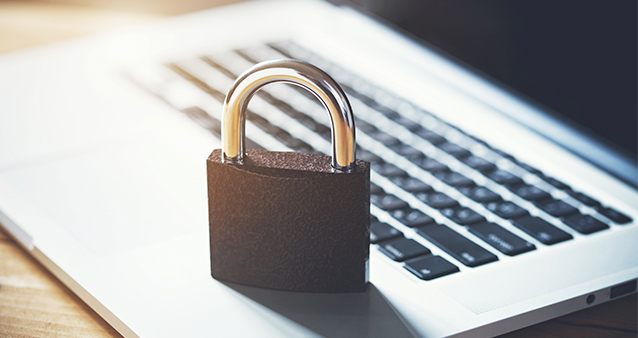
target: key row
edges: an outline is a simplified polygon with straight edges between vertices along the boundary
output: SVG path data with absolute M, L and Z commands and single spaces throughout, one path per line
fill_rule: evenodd
M 260 116 L 251 112 L 247 118 L 262 129 L 274 136 L 282 143 L 292 149 L 297 150 L 310 152 L 314 151 L 309 145 L 293 137 L 286 131 L 269 123 L 267 120 Z M 395 181 L 408 182 L 408 185 L 402 185 L 413 192 L 420 192 L 427 191 L 430 187 L 426 184 L 412 178 L 404 178 L 408 175 L 403 171 L 395 166 L 384 164 L 372 167 L 377 170 L 384 176 L 395 176 L 404 179 L 395 179 Z M 460 174 L 447 170 L 445 171 L 438 171 L 435 175 L 446 183 L 452 186 L 465 186 L 474 183 Z M 476 213 L 465 210 L 455 210 L 451 209 L 446 211 L 446 215 L 456 222 L 467 224 L 468 220 L 480 219 Z M 589 220 L 587 227 L 580 226 L 583 220 L 575 221 L 571 217 L 567 223 L 580 231 L 589 233 L 600 230 L 606 227 L 599 222 L 594 222 L 593 218 Z M 549 195 L 532 186 L 521 185 L 514 191 L 528 199 L 538 199 Z M 221 97 L 219 92 L 203 83 L 196 83 L 200 87 L 204 87 L 207 92 L 214 94 L 215 97 Z M 426 218 L 422 217 L 413 219 L 407 218 L 402 220 L 410 224 L 419 224 Z M 446 195 L 433 195 L 432 200 L 436 203 L 442 198 L 444 202 L 450 200 L 443 197 Z M 452 147 L 447 150 L 460 156 L 458 151 L 458 147 Z M 191 117 L 201 120 L 201 114 L 197 114 L 193 115 L 191 111 Z M 178 68 L 181 73 L 193 78 L 193 76 Z M 293 112 L 297 114 L 302 114 L 292 109 L 285 109 L 289 112 Z M 414 216 L 418 211 L 413 211 L 405 214 Z M 474 217 L 467 218 L 461 217 L 468 214 Z M 271 96 L 269 101 L 276 101 Z M 390 141 L 394 144 L 399 141 Z M 209 63 L 215 62 L 208 59 Z
M 523 183 L 522 179 L 512 174 L 502 170 L 497 170 L 496 165 L 478 156 L 473 155 L 470 151 L 456 144 L 447 142 L 446 138 L 431 130 L 426 129 L 418 123 L 397 113 L 396 111 L 377 102 L 365 93 L 360 92 L 357 88 L 344 84 L 343 88 L 350 95 L 355 97 L 422 138 L 476 170 L 485 174 L 491 179 L 500 184 L 514 185 Z M 570 186 L 554 178 L 547 175 L 530 165 L 520 161 L 513 156 L 489 145 L 485 142 L 450 125 L 423 111 L 419 111 L 423 114 L 427 114 L 441 125 L 445 125 L 450 129 L 454 129 L 490 149 L 497 154 L 513 162 L 528 172 L 539 177 L 557 189 L 565 191 L 575 199 L 587 206 L 592 207 L 603 216 L 617 224 L 624 224 L 631 223 L 634 219 L 612 208 L 603 206 L 596 200 L 580 192 L 573 191 Z M 304 54 L 306 59 L 311 58 L 316 62 L 319 58 L 291 42 L 282 42 L 268 45 L 272 48 L 289 57 L 298 57 L 290 53 L 291 49 Z M 393 150 L 407 157 L 415 154 L 414 148 L 406 145 L 396 144 Z M 331 62 L 321 59 L 322 64 L 329 66 Z M 365 126 L 362 128 L 372 131 L 373 126 Z M 536 189 L 530 188 L 522 188 L 523 192 Z M 365 83 L 366 88 L 372 88 L 371 84 Z M 413 152 L 403 152 L 402 149 L 409 149 Z M 445 168 L 442 166 L 434 166 L 439 170 Z M 382 139 L 393 139 L 384 135 Z M 353 78 L 352 74 L 348 74 L 347 78 Z M 388 97 L 393 94 L 385 93 Z M 373 91 L 380 91 L 377 87 Z M 397 97 L 394 101 L 401 101 Z

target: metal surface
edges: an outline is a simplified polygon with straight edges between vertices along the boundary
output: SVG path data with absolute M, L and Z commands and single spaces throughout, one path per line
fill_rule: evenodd
M 307 63 L 295 60 L 283 59 L 259 63 L 242 74 L 235 82 L 229 91 L 224 102 L 222 117 L 222 162 L 227 163 L 243 164 L 245 154 L 245 116 L 247 107 L 254 94 L 261 88 L 269 83 L 282 82 L 297 85 L 308 90 L 316 96 L 326 109 L 330 117 L 332 129 L 332 144 L 333 150 L 332 165 L 336 170 L 348 171 L 354 168 L 356 146 L 355 139 L 354 119 L 351 107 L 345 94 L 338 84 L 331 77 L 321 70 Z

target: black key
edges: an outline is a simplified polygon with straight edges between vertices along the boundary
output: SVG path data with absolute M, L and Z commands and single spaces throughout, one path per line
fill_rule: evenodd
M 633 219 L 626 215 L 616 210 L 609 207 L 599 207 L 595 209 L 601 213 L 601 214 L 615 223 L 620 224 L 625 224 L 629 223 L 633 221 Z
M 573 191 L 570 191 L 569 194 L 570 195 L 575 199 L 586 205 L 591 207 L 595 207 L 600 206 L 600 202 L 582 193 Z
M 486 204 L 485 207 L 492 212 L 502 218 L 507 219 L 512 219 L 527 215 L 529 214 L 528 211 L 522 208 L 516 204 L 510 201 L 494 201 Z
M 568 216 L 562 218 L 563 222 L 567 225 L 579 232 L 583 234 L 589 234 L 609 228 L 609 226 L 602 222 L 596 219 L 589 215 L 584 215 L 580 213 Z
M 515 160 L 515 158 L 511 155 L 499 149 L 492 148 L 492 152 L 493 151 L 503 157 L 511 160 Z
M 221 121 L 218 120 L 209 115 L 207 112 L 198 107 L 194 106 L 182 110 L 182 112 L 188 116 L 203 127 L 211 131 L 218 136 L 221 135 Z
M 569 234 L 540 218 L 531 216 L 529 216 L 512 221 L 515 226 L 524 231 L 542 243 L 549 245 L 572 239 L 573 237 Z
M 470 267 L 474 267 L 498 260 L 496 256 L 444 225 L 437 224 L 421 227 L 418 233 L 443 250 L 465 265 Z
M 467 225 L 483 221 L 485 221 L 485 217 L 477 213 L 473 210 L 466 207 L 457 207 L 455 208 L 446 208 L 441 210 L 441 213 L 445 216 L 449 218 L 456 223 L 462 225 Z
M 371 203 L 382 209 L 387 211 L 391 210 L 402 209 L 408 207 L 408 204 L 394 195 L 388 194 L 383 195 L 371 195 Z
M 367 134 L 377 132 L 378 130 L 376 127 L 369 123 L 363 120 L 357 118 L 356 122 L 356 126 L 357 132 L 361 131 Z
M 434 219 L 420 211 L 410 208 L 402 209 L 395 210 L 390 213 L 393 217 L 405 225 L 409 227 L 415 227 L 429 224 L 434 223 Z
M 407 173 L 403 170 L 399 168 L 392 164 L 383 162 L 372 162 L 371 165 L 371 170 L 372 170 L 383 176 L 389 177 L 400 176 L 407 176 Z
M 439 256 L 427 256 L 406 263 L 404 267 L 419 278 L 425 280 L 430 280 L 454 273 L 460 271 L 456 266 Z
M 579 210 L 572 206 L 561 200 L 556 200 L 551 198 L 537 201 L 535 203 L 540 209 L 551 215 L 555 217 L 559 217 L 568 215 L 579 212 L 577 211 Z
M 370 134 L 371 137 L 388 147 L 394 145 L 401 143 L 398 139 L 384 132 L 378 131 Z
M 383 114 L 387 117 L 392 120 L 395 120 L 401 117 L 398 113 L 391 109 L 379 103 L 373 99 L 369 99 L 369 101 L 365 103 L 373 109 Z
M 488 144 L 484 141 L 475 136 L 467 134 L 465 135 L 467 136 L 476 142 L 483 145 L 487 145 Z
M 486 174 L 485 175 L 496 183 L 504 185 L 514 185 L 522 183 L 523 181 L 522 179 L 507 171 L 498 169 L 498 170 L 493 171 Z
M 309 129 L 315 132 L 317 132 L 321 129 L 319 129 L 320 124 L 315 121 L 315 120 L 304 116 L 304 117 L 301 118 L 297 117 L 296 120 Z
M 370 184 L 370 194 L 373 195 L 379 195 L 385 192 L 384 191 L 381 187 L 380 187 L 375 184 L 371 183 Z
M 447 170 L 448 168 L 447 166 L 434 159 L 428 157 L 415 155 L 417 156 L 408 157 L 410 161 L 424 170 L 432 173 L 443 170 Z
M 422 128 L 421 124 L 418 123 L 408 118 L 401 116 L 393 120 L 407 129 L 413 132 L 420 130 Z
M 512 186 L 508 187 L 513 193 L 526 200 L 533 201 L 550 198 L 550 194 L 539 188 L 535 186 L 527 184 L 519 184 L 521 185 Z
M 505 254 L 511 256 L 517 255 L 529 251 L 535 250 L 536 248 L 533 244 L 526 241 L 515 235 L 509 231 L 496 224 L 488 222 L 483 222 L 481 223 L 475 224 L 469 227 L 469 231 L 493 247 Z
M 437 145 L 437 147 L 438 147 L 445 152 L 457 158 L 462 158 L 467 157 L 471 155 L 470 151 L 456 144 L 448 142 L 447 142 Z
M 323 138 L 327 140 L 330 140 L 331 138 L 331 128 L 324 125 L 317 125 L 317 129 L 318 129 L 317 133 Z
M 474 181 L 470 179 L 459 173 L 447 170 L 449 171 L 438 171 L 433 175 L 445 183 L 451 186 L 456 187 L 474 185 Z
M 298 152 L 302 152 L 309 153 L 313 151 L 312 147 L 306 143 L 296 138 L 292 137 L 288 134 L 281 137 L 277 137 L 277 139 L 281 141 L 283 144 L 292 149 Z
M 432 187 L 428 184 L 416 178 L 408 176 L 398 176 L 396 177 L 392 177 L 391 180 L 393 182 L 401 188 L 409 192 L 414 193 L 427 192 L 432 190 Z
M 473 200 L 477 202 L 482 203 L 500 200 L 502 198 L 498 194 L 485 187 L 481 186 L 466 186 L 457 188 L 461 193 Z
M 313 149 L 309 145 L 302 141 L 294 137 L 287 132 L 281 129 L 274 136 L 276 139 L 286 146 L 290 148 L 298 151 L 307 150 L 303 152 L 310 152 L 306 149 Z
M 428 141 L 432 144 L 434 145 L 438 145 L 442 143 L 446 142 L 446 139 L 442 136 L 430 130 L 424 128 L 420 128 L 420 129 L 414 131 L 415 134 Z
M 489 161 L 481 157 L 474 155 L 462 159 L 463 163 L 476 170 L 483 172 L 487 172 L 492 171 L 496 169 L 496 165 Z
M 434 191 L 429 193 L 420 193 L 416 195 L 417 198 L 431 207 L 437 209 L 446 208 L 454 206 L 458 204 L 458 202 L 450 197 L 444 194 L 439 192 Z
M 400 143 L 392 146 L 390 148 L 399 154 L 405 157 L 416 156 L 417 156 L 423 153 L 419 150 L 411 146 L 404 143 Z
M 247 119 L 254 123 L 256 126 L 270 134 L 275 134 L 281 129 L 275 126 L 274 126 L 264 118 L 251 112 L 248 112 L 247 117 Z
M 566 190 L 571 188 L 566 184 L 554 178 L 545 176 L 543 174 L 542 178 L 548 183 L 556 188 L 560 190 Z
M 404 238 L 385 244 L 379 247 L 379 250 L 385 254 L 392 259 L 400 262 L 412 258 L 423 255 L 430 254 L 430 250 L 411 239 Z
M 525 163 L 524 163 L 517 161 L 515 162 L 522 168 L 531 173 L 535 175 L 541 173 L 541 171 Z
M 381 158 L 373 153 L 363 149 L 359 148 L 358 150 L 357 148 L 357 155 L 359 159 L 367 161 L 373 163 L 379 163 L 383 162 Z
M 371 217 L 370 230 L 370 242 L 374 244 L 387 240 L 397 238 L 403 235 L 400 231 L 385 223 L 383 223 L 374 218 Z

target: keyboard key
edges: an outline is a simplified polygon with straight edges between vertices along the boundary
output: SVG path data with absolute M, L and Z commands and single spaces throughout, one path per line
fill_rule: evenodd
M 430 254 L 430 250 L 411 239 L 404 238 L 385 244 L 379 247 L 379 250 L 385 254 L 393 260 L 401 262 L 408 259 L 423 255 Z
M 438 147 L 445 152 L 457 158 L 462 158 L 467 157 L 471 155 L 470 151 L 456 144 L 448 142 L 447 142 L 437 145 L 437 147 Z
M 392 176 L 391 181 L 404 190 L 412 193 L 427 192 L 432 190 L 432 187 L 428 184 L 416 178 L 408 176 L 398 176 L 393 178 Z
M 519 184 L 521 185 L 512 186 L 508 187 L 513 193 L 526 200 L 533 201 L 550 198 L 550 194 L 539 188 L 535 186 L 527 184 Z
M 408 118 L 401 116 L 393 121 L 401 125 L 407 129 L 413 132 L 417 131 L 423 128 L 420 123 L 418 123 Z
M 512 222 L 515 226 L 524 231 L 542 243 L 547 245 L 551 245 L 574 238 L 569 234 L 538 217 L 527 216 L 513 221 Z
M 512 219 L 527 215 L 529 214 L 528 211 L 522 208 L 516 204 L 510 201 L 496 201 L 485 204 L 485 208 L 502 218 L 507 219 Z
M 390 147 L 393 150 L 400 155 L 405 157 L 422 155 L 421 151 L 411 146 L 404 143 L 401 143 Z
M 515 161 L 519 166 L 532 174 L 540 174 L 541 172 L 541 171 L 525 163 L 517 161 Z
M 373 109 L 376 110 L 392 120 L 395 120 L 401 117 L 398 113 L 391 109 L 379 103 L 373 99 L 368 99 L 365 103 Z
M 296 117 L 296 120 L 307 128 L 315 132 L 321 131 L 320 130 L 320 126 L 322 125 L 318 123 L 313 119 L 304 116 L 302 117 Z
M 400 143 L 400 141 L 396 138 L 392 136 L 391 135 L 381 131 L 378 131 L 368 134 L 372 137 L 383 144 L 387 147 L 389 147 Z
M 397 238 L 403 235 L 400 231 L 385 223 L 380 222 L 375 217 L 371 217 L 370 230 L 370 242 L 374 244 L 387 240 Z
M 470 267 L 474 267 L 498 260 L 496 256 L 483 248 L 444 225 L 437 224 L 423 227 L 419 229 L 418 233 L 465 265 Z
M 515 158 L 511 155 L 499 149 L 493 148 L 491 148 L 494 152 L 507 159 L 509 159 L 515 161 Z
M 595 209 L 602 214 L 604 216 L 609 219 L 613 222 L 619 224 L 625 224 L 629 223 L 633 221 L 633 219 L 626 215 L 614 209 L 607 207 L 599 207 Z
M 427 193 L 420 193 L 416 195 L 417 198 L 426 204 L 433 208 L 437 209 L 446 208 L 454 206 L 458 204 L 458 202 L 450 197 L 444 194 L 439 192 L 434 191 Z
M 548 183 L 556 188 L 560 190 L 566 190 L 571 188 L 566 184 L 554 178 L 545 176 L 543 174 L 542 178 Z
M 477 202 L 482 203 L 500 200 L 502 198 L 498 194 L 485 187 L 481 186 L 466 186 L 457 188 L 461 193 L 473 200 Z
M 602 222 L 596 219 L 589 215 L 584 215 L 579 213 L 574 215 L 563 217 L 562 219 L 564 223 L 577 231 L 583 234 L 589 234 L 609 228 L 609 226 Z
M 434 159 L 428 157 L 422 156 L 413 156 L 408 158 L 410 161 L 424 170 L 432 173 L 437 172 L 443 170 L 447 170 L 448 168 L 447 166 Z
M 456 266 L 439 256 L 427 256 L 406 263 L 404 267 L 419 278 L 425 280 L 430 280 L 454 273 L 460 271 Z
M 198 107 L 194 106 L 186 108 L 181 111 L 203 127 L 214 133 L 217 136 L 221 135 L 221 121 L 218 120 L 209 115 L 207 112 Z
M 498 225 L 490 222 L 480 222 L 482 223 L 475 224 L 469 227 L 469 231 L 493 247 L 505 254 L 511 256 L 517 255 L 529 251 L 535 250 L 536 248 L 533 244 L 524 240 Z
M 474 155 L 462 159 L 462 162 L 469 166 L 470 167 L 481 172 L 487 172 L 492 171 L 496 169 L 496 165 L 489 161 L 481 157 Z
M 494 171 L 484 174 L 490 179 L 499 184 L 506 185 L 514 185 L 518 184 L 523 183 L 522 179 L 509 172 L 504 170 L 499 169 Z
M 446 208 L 441 210 L 441 213 L 445 216 L 449 218 L 456 223 L 462 225 L 467 225 L 479 222 L 485 221 L 485 217 L 477 213 L 473 210 L 466 207 L 457 207 L 455 208 Z
M 369 134 L 377 132 L 378 130 L 376 127 L 369 123 L 363 120 L 357 119 L 356 122 L 356 128 L 358 132 L 360 131 Z
M 582 193 L 573 191 L 571 191 L 567 193 L 575 199 L 586 205 L 591 207 L 595 207 L 600 206 L 600 202 Z
M 407 208 L 408 204 L 394 195 L 388 194 L 383 195 L 371 195 L 371 203 L 382 209 L 387 211 L 392 210 Z
M 420 129 L 414 131 L 415 134 L 428 141 L 435 146 L 440 144 L 446 142 L 446 139 L 442 136 L 430 130 L 424 128 L 420 128 Z
M 363 149 L 359 148 L 358 150 L 357 148 L 357 156 L 359 159 L 367 161 L 373 163 L 378 163 L 383 162 L 381 158 L 373 153 Z
M 407 176 L 407 173 L 403 170 L 392 164 L 383 162 L 375 162 L 371 164 L 371 170 L 372 170 L 383 176 L 389 177 L 400 176 Z
M 561 200 L 557 200 L 550 198 L 549 199 L 539 200 L 534 203 L 542 210 L 551 215 L 555 217 L 559 217 L 569 215 L 578 212 L 578 209 L 572 206 Z
M 384 190 L 380 187 L 377 185 L 373 183 L 370 183 L 370 194 L 373 195 L 380 195 L 384 193 Z
M 390 212 L 391 216 L 393 217 L 405 225 L 409 227 L 415 227 L 429 224 L 434 223 L 434 219 L 420 211 L 410 208 L 400 209 Z
M 317 128 L 318 129 L 317 134 L 318 134 L 323 138 L 326 140 L 331 140 L 331 132 L 332 134 L 331 128 L 323 125 L 318 125 Z
M 474 181 L 470 179 L 459 173 L 447 170 L 449 171 L 438 171 L 433 175 L 450 186 L 457 187 L 472 185 L 474 185 Z

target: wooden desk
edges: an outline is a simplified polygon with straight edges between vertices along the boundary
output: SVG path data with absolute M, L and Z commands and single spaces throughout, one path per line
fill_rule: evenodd
M 86 305 L 25 252 L 0 229 L 0 337 L 49 337 L 53 336 L 76 337 L 121 337 Z M 97 32 L 112 28 L 154 20 L 164 15 L 106 10 L 31 2 L 0 2 L 0 53 Z M 633 295 L 536 325 L 508 334 L 502 337 L 637 337 L 637 296 Z

